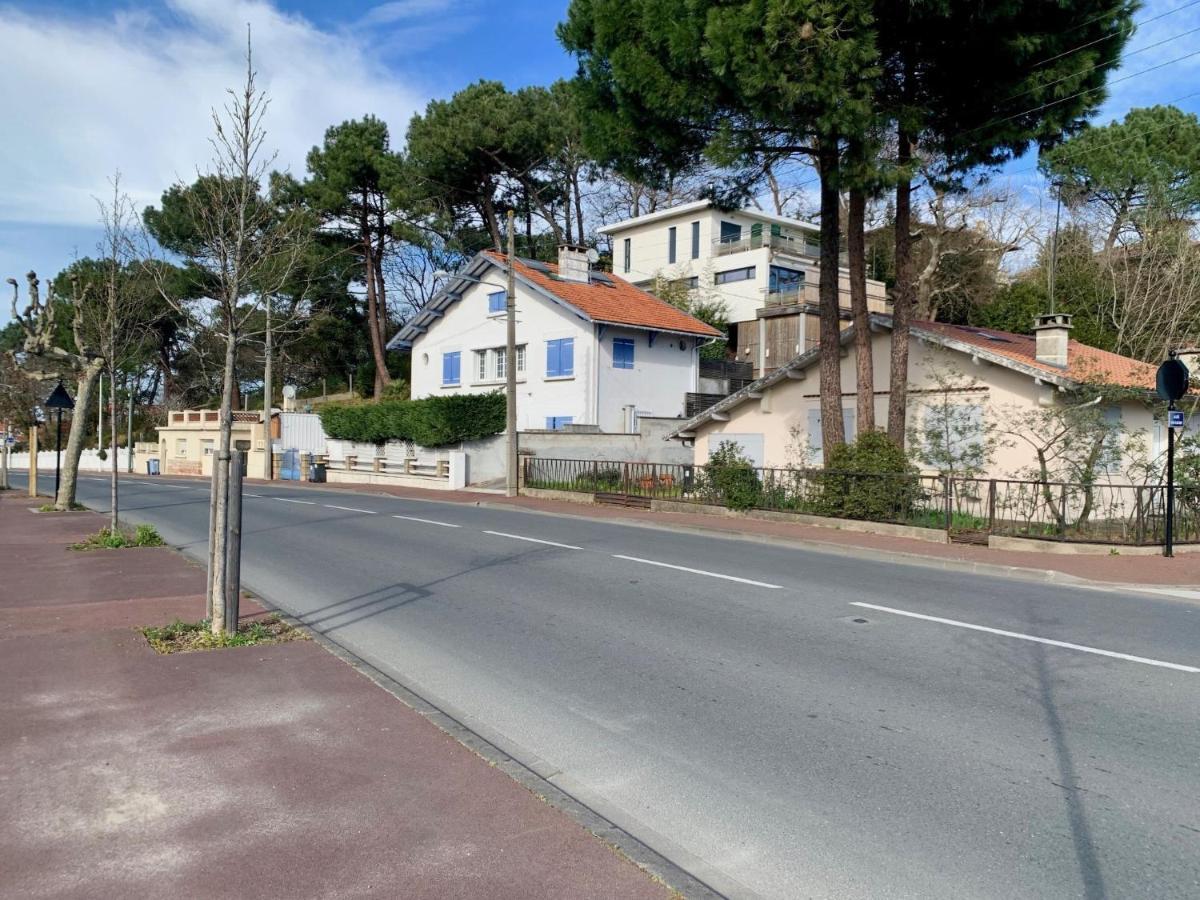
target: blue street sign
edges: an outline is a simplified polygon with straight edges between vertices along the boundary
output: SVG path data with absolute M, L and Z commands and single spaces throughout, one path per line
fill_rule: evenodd
M 1168 410 L 1168 426 L 1171 428 L 1183 428 L 1185 423 L 1184 415 L 1184 411 L 1180 410 Z

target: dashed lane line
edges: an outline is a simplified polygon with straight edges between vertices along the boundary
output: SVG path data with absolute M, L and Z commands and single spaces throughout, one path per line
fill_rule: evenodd
M 1186 665 L 1148 658 L 1015 632 L 934 616 L 862 602 L 852 602 L 850 605 L 897 615 L 1016 639 L 1023 640 L 1066 649 L 1195 674 L 1200 673 L 1200 667 Z
M 736 576 L 729 575 L 648 559 L 618 554 L 613 554 L 614 558 L 665 568 L 686 572 L 699 575 L 771 589 L 782 589 L 781 585 L 763 582 Z

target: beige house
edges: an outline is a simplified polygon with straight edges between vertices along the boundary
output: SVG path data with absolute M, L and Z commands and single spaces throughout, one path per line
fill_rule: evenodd
M 1039 316 L 1035 337 L 987 329 L 917 321 L 911 327 L 908 409 L 911 450 L 918 450 L 933 415 L 955 422 L 955 433 L 947 436 L 947 453 L 982 456 L 977 469 L 995 479 L 1029 474 L 1036 462 L 1038 411 L 1060 409 L 1066 404 L 1096 405 L 1108 419 L 1121 421 L 1123 446 L 1113 448 L 1104 470 L 1113 481 L 1146 477 L 1135 471 L 1135 460 L 1155 460 L 1165 452 L 1165 423 L 1161 420 L 1163 404 L 1152 402 L 1156 367 L 1084 345 L 1069 338 L 1069 315 Z M 704 464 L 722 441 L 735 441 L 758 466 L 779 467 L 819 466 L 823 457 L 817 349 L 811 349 L 679 426 L 669 436 L 693 444 L 696 464 Z M 875 414 L 877 427 L 886 427 L 891 344 L 891 316 L 872 315 L 872 360 L 875 382 Z M 847 440 L 854 439 L 856 414 L 856 362 L 852 329 L 842 332 L 842 411 Z
M 220 443 L 219 412 L 215 410 L 178 410 L 170 412 L 168 424 L 159 428 L 158 453 L 161 474 L 204 476 L 211 476 L 213 460 Z M 265 456 L 267 443 L 261 413 L 253 411 L 234 411 L 232 427 L 232 445 L 234 449 L 248 451 L 247 478 L 265 478 Z M 273 425 L 277 431 L 278 417 L 273 417 Z M 138 466 L 144 466 L 144 461 L 139 459 Z

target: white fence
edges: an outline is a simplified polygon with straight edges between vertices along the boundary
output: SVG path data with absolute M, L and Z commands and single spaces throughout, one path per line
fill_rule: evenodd
M 79 470 L 89 472 L 111 472 L 111 458 L 101 460 L 98 449 L 86 449 L 81 452 Z M 53 450 L 39 450 L 37 464 L 39 472 L 44 474 L 54 472 L 57 453 Z M 9 453 L 9 468 L 16 470 L 27 470 L 29 466 L 29 452 Z M 118 469 L 124 473 L 127 466 L 125 448 L 119 448 Z M 64 447 L 63 453 L 64 459 L 66 452 Z

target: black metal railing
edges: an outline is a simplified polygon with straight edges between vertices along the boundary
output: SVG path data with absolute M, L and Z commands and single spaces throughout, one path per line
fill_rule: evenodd
M 770 468 L 735 465 L 714 466 L 527 457 L 524 461 L 524 480 L 527 487 L 604 494 L 852 519 L 926 527 L 950 532 L 1122 545 L 1157 545 L 1165 540 L 1166 491 L 1164 486 L 1105 483 L 1090 484 L 966 478 L 938 475 L 830 472 L 822 469 Z M 1183 487 L 1176 490 L 1175 540 L 1180 543 L 1200 543 L 1200 488 Z

